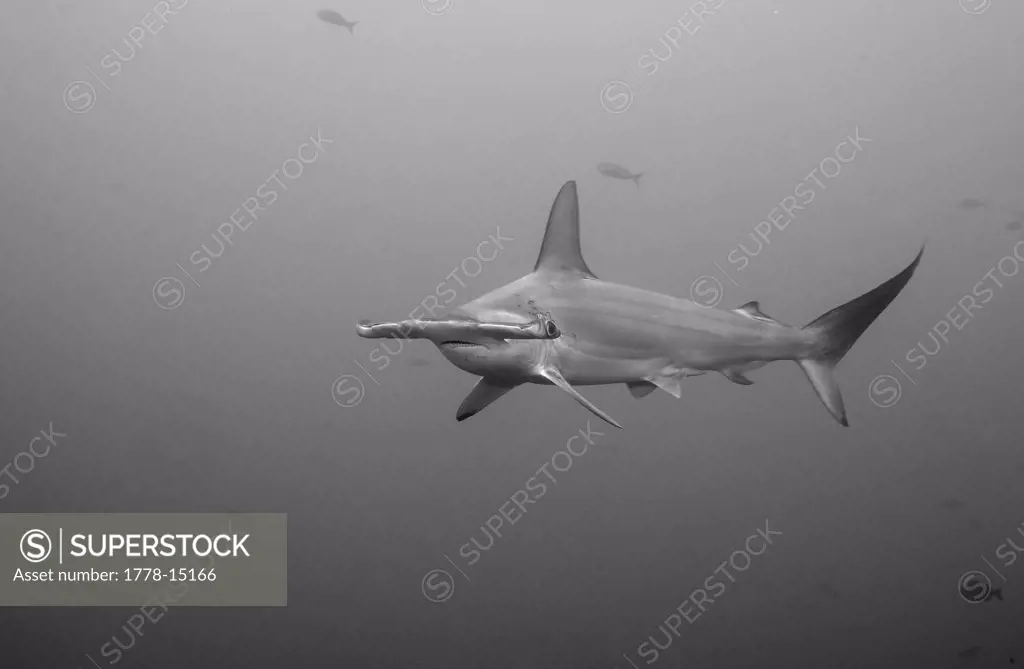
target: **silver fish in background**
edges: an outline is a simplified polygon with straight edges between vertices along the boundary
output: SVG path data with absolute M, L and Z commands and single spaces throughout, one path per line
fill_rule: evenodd
M 989 206 L 983 201 L 976 198 L 969 197 L 961 200 L 958 204 L 959 208 L 967 210 L 973 210 L 981 208 L 986 208 Z
M 557 386 L 598 417 L 621 430 L 620 424 L 580 394 L 574 386 L 624 384 L 635 398 L 644 397 L 659 388 L 680 399 L 680 380 L 716 370 L 738 385 L 752 384 L 745 374 L 775 360 L 792 360 L 800 366 L 826 408 L 839 424 L 848 426 L 844 405 L 832 371 L 869 326 L 908 283 L 920 261 L 924 248 L 902 272 L 860 297 L 831 310 L 802 328 L 785 325 L 762 313 L 756 301 L 731 310 L 705 307 L 691 301 L 601 280 L 588 268 L 580 248 L 579 205 L 575 181 L 565 182 L 551 209 L 537 261 L 532 273 L 453 310 L 448 321 L 413 320 L 382 324 L 359 323 L 357 333 L 366 338 L 397 336 L 430 339 L 453 365 L 481 378 L 459 408 L 455 417 L 461 421 L 474 415 L 516 387 L 526 383 Z
M 983 601 L 988 602 L 998 599 L 1000 601 L 1004 601 L 1002 592 L 1002 588 L 993 588 L 988 595 Z
M 1007 214 L 1012 219 L 1004 225 L 1006 230 L 1015 232 L 1024 229 L 1024 211 L 1016 210 L 1008 210 L 1002 207 L 996 207 L 996 210 Z M 988 209 L 992 208 L 988 203 L 980 199 L 967 197 L 958 203 L 958 207 L 965 210 Z
M 965 649 L 958 652 L 958 656 L 962 659 L 970 659 L 975 657 L 985 649 L 982 646 L 976 645 Z
M 841 597 L 840 592 L 828 583 L 822 582 L 818 584 L 818 588 L 821 593 L 827 597 L 834 600 L 839 600 Z
M 613 178 L 627 180 L 632 180 L 639 189 L 639 180 L 645 173 L 633 173 L 627 168 L 612 162 L 602 162 L 596 167 L 600 174 Z
M 354 26 L 358 24 L 358 21 L 347 21 L 341 14 L 334 10 L 324 9 L 317 12 L 317 17 L 327 23 L 347 28 L 351 34 L 354 34 Z
M 958 499 L 952 498 L 948 498 L 941 503 L 942 508 L 951 511 L 955 511 L 960 509 L 964 507 L 965 503 Z

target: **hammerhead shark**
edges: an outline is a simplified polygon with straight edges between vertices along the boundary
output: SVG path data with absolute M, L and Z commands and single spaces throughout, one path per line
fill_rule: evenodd
M 580 394 L 576 386 L 624 383 L 635 398 L 642 398 L 659 388 L 680 399 L 682 379 L 716 370 L 736 384 L 751 385 L 745 374 L 775 360 L 793 360 L 801 367 L 826 409 L 844 427 L 848 426 L 845 406 L 832 372 L 860 336 L 903 289 L 920 263 L 925 246 L 902 272 L 867 293 L 824 314 L 802 328 L 785 325 L 763 313 L 755 300 L 730 310 L 702 306 L 692 301 L 597 279 L 583 258 L 580 242 L 579 206 L 576 183 L 568 180 L 561 188 L 551 208 L 536 265 L 531 273 L 450 311 L 447 319 L 414 319 L 393 323 L 359 322 L 356 332 L 364 338 L 398 337 L 429 339 L 454 366 L 481 378 L 457 410 L 456 419 L 460 422 L 476 414 L 518 386 L 527 383 L 557 386 L 598 417 L 621 430 L 623 426 Z

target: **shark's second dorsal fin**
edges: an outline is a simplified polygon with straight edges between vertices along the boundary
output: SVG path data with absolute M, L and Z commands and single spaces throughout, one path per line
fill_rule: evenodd
M 765 314 L 760 309 L 759 301 L 751 301 L 733 310 L 734 311 L 753 319 L 777 323 L 779 322 Z
M 580 243 L 579 208 L 576 181 L 568 181 L 563 186 L 556 197 L 551 209 L 540 251 L 534 271 L 563 272 L 576 273 L 588 278 L 597 278 L 590 270 L 582 256 Z

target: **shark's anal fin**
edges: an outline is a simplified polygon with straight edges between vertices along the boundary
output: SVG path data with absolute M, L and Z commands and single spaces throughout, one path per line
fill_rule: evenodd
M 579 204 L 575 181 L 568 181 L 561 188 L 551 208 L 539 254 L 534 271 L 562 272 L 573 273 L 588 278 L 596 278 L 587 265 L 582 255 L 580 242 Z
M 746 377 L 740 369 L 735 367 L 733 368 L 727 368 L 722 370 L 722 374 L 731 381 L 740 385 L 752 385 L 753 381 Z
M 657 386 L 647 381 L 640 381 L 638 382 L 629 382 L 626 384 L 633 397 L 639 399 L 645 397 L 657 389 Z
M 550 381 L 553 384 L 569 393 L 576 401 L 606 422 L 620 429 L 624 429 L 617 421 L 601 410 L 583 396 L 571 386 L 557 369 L 550 366 L 537 368 L 536 373 Z
M 504 383 L 483 377 L 478 382 L 470 393 L 459 406 L 455 419 L 460 422 L 476 414 L 520 384 L 516 383 Z

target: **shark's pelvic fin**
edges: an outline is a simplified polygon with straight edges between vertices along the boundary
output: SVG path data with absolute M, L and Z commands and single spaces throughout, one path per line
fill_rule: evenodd
M 633 397 L 639 399 L 648 395 L 658 388 L 657 386 L 647 381 L 641 381 L 639 382 L 630 382 L 626 384 Z
M 578 274 L 586 278 L 597 278 L 590 270 L 582 256 L 580 242 L 579 209 L 576 181 L 568 181 L 563 186 L 556 197 L 551 209 L 540 251 L 534 271 L 567 272 Z
M 681 388 L 680 383 L 681 377 L 685 377 L 685 372 L 677 376 L 652 376 L 646 377 L 646 381 L 660 388 L 677 399 L 681 398 Z
M 516 383 L 505 383 L 483 377 L 478 382 L 470 393 L 461 404 L 457 411 L 456 420 L 460 422 L 476 414 L 520 384 Z
M 570 385 L 556 368 L 548 366 L 538 368 L 536 373 L 550 381 L 553 384 L 569 393 L 576 401 L 606 422 L 622 430 L 623 426 L 584 397 Z

